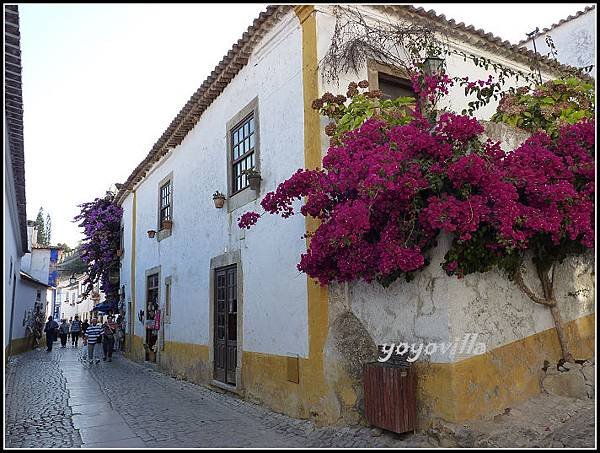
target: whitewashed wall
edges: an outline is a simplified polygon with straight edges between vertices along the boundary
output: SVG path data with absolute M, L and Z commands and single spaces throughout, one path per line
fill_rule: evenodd
M 346 302 L 377 344 L 405 343 L 445 343 L 458 342 L 458 351 L 465 334 L 477 334 L 476 341 L 482 343 L 489 350 L 553 327 L 553 321 L 548 310 L 532 302 L 499 272 L 471 275 L 461 280 L 447 276 L 440 266 L 449 244 L 446 237 L 432 254 L 431 264 L 417 275 L 413 281 L 407 282 L 401 278 L 386 289 L 377 283 L 354 282 L 346 287 Z M 594 312 L 593 260 L 589 257 L 566 262 L 558 269 L 556 287 L 561 309 L 565 322 Z M 318 46 L 318 60 L 323 59 L 330 45 L 335 22 L 329 6 L 317 6 Z M 447 72 L 452 76 L 469 76 L 470 80 L 487 79 L 488 72 L 456 56 L 447 59 Z M 359 74 L 350 73 L 341 78 L 339 84 L 325 83 L 320 77 L 320 92 L 345 93 L 348 83 L 368 79 L 366 65 Z M 513 69 L 529 72 L 527 67 L 457 41 L 451 41 L 450 45 L 460 50 L 489 58 Z M 460 113 L 472 99 L 465 98 L 463 88 L 455 86 L 438 105 Z M 447 353 L 436 352 L 430 356 L 431 361 L 440 363 L 451 362 L 466 357 L 458 353 L 452 356 Z M 495 112 L 497 101 L 476 112 L 476 117 L 481 120 L 487 119 Z M 582 288 L 586 290 L 573 297 L 568 294 Z M 327 151 L 328 140 L 323 138 L 323 154 Z M 518 86 L 517 80 L 511 80 L 508 85 Z M 550 76 L 542 73 L 544 81 Z M 329 121 L 322 118 L 322 125 Z
M 556 49 L 556 57 L 558 61 L 564 64 L 580 68 L 596 64 L 596 8 L 578 17 L 562 24 L 551 30 L 536 37 L 535 44 L 538 52 L 542 55 L 549 55 L 551 49 L 546 42 L 546 36 L 550 35 Z M 533 41 L 531 39 L 523 45 L 527 48 L 533 50 Z M 596 73 L 596 68 L 595 65 L 591 74 L 595 79 Z
M 36 301 L 37 291 L 42 291 L 42 300 L 44 300 L 45 288 L 26 281 L 17 277 L 17 290 L 18 296 L 15 301 L 15 306 L 13 318 L 13 323 L 12 340 L 23 338 L 27 336 L 26 330 L 23 324 L 24 315 L 27 310 L 33 310 Z M 5 320 L 7 329 L 8 329 L 9 321 L 10 317 Z
M 14 224 L 18 222 L 11 209 L 9 204 L 10 200 L 6 197 L 8 192 L 5 187 L 4 196 L 5 215 L 4 226 L 4 322 L 4 343 L 5 347 L 9 344 L 10 338 L 10 327 L 11 311 L 18 314 L 21 309 L 19 302 L 20 290 L 19 284 L 20 280 L 19 274 L 21 265 L 21 256 L 18 247 L 18 237 L 19 231 L 15 229 Z M 13 310 L 13 290 L 15 295 L 15 306 Z M 13 332 L 13 338 L 20 338 L 15 336 L 16 332 Z M 9 149 L 7 148 L 5 153 L 9 154 Z
M 28 269 L 24 269 L 24 271 L 30 274 L 34 278 L 42 282 L 47 283 L 49 276 L 50 261 L 50 257 L 51 249 L 32 249 L 29 260 L 30 266 Z
M 267 216 L 249 231 L 240 231 L 237 225 L 238 216 L 249 210 L 263 211 L 258 204 L 266 192 L 270 191 L 304 164 L 301 41 L 300 25 L 292 11 L 260 42 L 247 64 L 203 114 L 199 122 L 179 146 L 160 162 L 137 188 L 136 277 L 136 311 L 143 309 L 145 301 L 145 270 L 161 265 L 161 304 L 164 304 L 164 278 L 172 276 L 172 305 L 171 324 L 166 327 L 165 340 L 201 344 L 209 343 L 210 259 L 230 251 L 241 250 L 243 275 L 243 350 L 275 354 L 296 354 L 305 357 L 308 350 L 306 277 L 298 273 L 295 266 L 304 247 L 304 217 L 297 215 L 288 220 Z M 226 208 L 215 209 L 211 195 L 217 190 L 227 192 L 227 173 L 226 122 L 258 96 L 262 185 L 259 199 L 228 214 Z M 147 230 L 156 229 L 158 183 L 173 171 L 173 231 L 171 236 L 159 242 L 147 237 Z M 126 301 L 131 291 L 130 268 L 132 194 L 124 201 L 125 251 L 121 273 L 121 284 L 126 286 Z M 134 313 L 136 334 L 143 333 L 143 327 Z

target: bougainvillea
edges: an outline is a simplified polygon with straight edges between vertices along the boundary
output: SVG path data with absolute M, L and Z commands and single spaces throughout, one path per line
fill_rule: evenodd
M 112 195 L 108 194 L 105 198 L 97 198 L 93 201 L 79 205 L 81 211 L 74 219 L 83 228 L 85 237 L 81 246 L 81 258 L 87 266 L 87 274 L 83 283 L 85 287 L 82 297 L 87 297 L 93 289 L 96 283 L 100 281 L 100 288 L 105 294 L 107 303 L 117 304 L 118 298 L 118 283 L 111 282 L 110 273 L 118 273 L 119 267 L 119 260 L 116 253 L 120 242 L 120 225 L 123 211 L 121 207 L 114 203 Z
M 320 225 L 306 236 L 311 238 L 307 251 L 301 256 L 298 269 L 322 283 L 377 280 L 385 286 L 403 274 L 408 278 L 429 263 L 428 252 L 433 248 L 440 233 L 450 234 L 453 240 L 442 264 L 448 274 L 460 277 L 473 272 L 484 272 L 496 266 L 502 269 L 531 297 L 533 293 L 525 285 L 520 273 L 526 251 L 531 251 L 545 291 L 543 298 L 531 298 L 552 308 L 564 353 L 568 357 L 562 333 L 548 271 L 568 255 L 594 247 L 594 123 L 586 121 L 561 128 L 557 134 L 537 133 L 512 152 L 505 154 L 498 143 L 484 138 L 482 125 L 472 117 L 444 112 L 431 124 L 416 108 L 403 122 L 390 122 L 378 115 L 362 117 L 358 127 L 348 130 L 346 125 L 338 129 L 340 116 L 333 116 L 329 134 L 337 138 L 323 159 L 323 169 L 298 171 L 263 198 L 261 205 L 267 213 L 288 217 L 294 214 L 293 202 L 304 197 L 301 214 L 319 219 Z M 249 211 L 239 219 L 239 227 L 249 228 L 259 220 L 260 214 Z M 430 93 L 442 88 L 450 78 L 418 91 L 431 102 L 437 96 Z M 356 83 L 349 87 L 349 97 L 357 96 Z M 318 102 L 313 107 L 322 110 L 325 104 Z

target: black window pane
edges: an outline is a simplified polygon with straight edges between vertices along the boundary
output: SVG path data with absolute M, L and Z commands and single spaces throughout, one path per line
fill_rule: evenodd
M 408 80 L 386 74 L 380 73 L 378 75 L 379 89 L 382 91 L 384 99 L 395 99 L 399 97 L 407 97 L 405 96 L 415 97 L 411 82 Z

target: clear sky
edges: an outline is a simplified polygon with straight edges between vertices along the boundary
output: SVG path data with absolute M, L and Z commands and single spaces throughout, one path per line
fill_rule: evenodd
M 41 205 L 52 217 L 52 243 L 65 242 L 73 247 L 82 236 L 72 219 L 78 212 L 77 204 L 102 196 L 116 182 L 123 182 L 146 155 L 182 107 L 266 4 L 239 5 L 145 4 L 128 5 L 24 4 L 19 6 L 23 74 L 25 162 L 28 219 L 34 220 Z M 537 26 L 542 29 L 584 8 L 587 4 L 432 4 L 415 4 L 485 30 L 516 43 Z

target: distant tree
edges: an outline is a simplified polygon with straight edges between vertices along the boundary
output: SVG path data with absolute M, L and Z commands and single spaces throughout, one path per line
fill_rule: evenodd
M 46 233 L 44 219 L 44 212 L 42 207 L 40 207 L 37 216 L 35 223 L 36 229 L 37 227 L 37 232 L 36 243 L 42 245 L 46 244 L 46 236 L 45 238 Z
M 59 243 L 58 242 L 57 247 L 62 249 L 65 253 L 68 253 L 72 251 L 73 249 L 69 247 L 66 243 Z
M 44 245 L 48 246 L 51 244 L 51 240 L 52 224 L 50 215 L 46 213 L 45 228 L 45 241 L 46 241 Z

